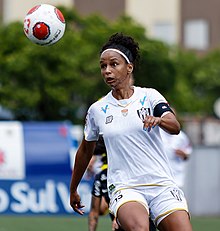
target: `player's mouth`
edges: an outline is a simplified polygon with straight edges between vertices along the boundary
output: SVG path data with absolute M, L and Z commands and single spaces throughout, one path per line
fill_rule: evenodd
M 113 77 L 108 77 L 106 78 L 105 79 L 105 80 L 107 84 L 111 84 L 116 81 L 115 80 Z

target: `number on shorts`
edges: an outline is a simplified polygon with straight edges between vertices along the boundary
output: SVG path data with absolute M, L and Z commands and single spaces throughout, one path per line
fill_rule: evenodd
M 121 199 L 123 196 L 124 195 L 119 194 L 121 195 L 118 195 L 114 200 L 117 204 L 117 201 Z

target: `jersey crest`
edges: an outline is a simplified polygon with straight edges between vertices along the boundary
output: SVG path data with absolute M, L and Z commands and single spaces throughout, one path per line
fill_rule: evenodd
M 142 107 L 141 109 L 137 110 L 137 113 L 139 117 L 143 122 L 144 120 L 146 116 L 146 115 L 150 115 L 150 108 L 146 108 Z

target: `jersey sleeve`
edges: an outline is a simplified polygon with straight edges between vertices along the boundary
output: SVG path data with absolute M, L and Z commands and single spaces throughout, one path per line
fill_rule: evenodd
M 152 89 L 151 90 L 150 97 L 152 106 L 154 111 L 153 110 L 153 115 L 156 117 L 162 117 L 166 114 L 171 112 L 172 114 L 173 112 L 164 96 L 157 91 L 158 90 Z
M 97 124 L 95 123 L 94 112 L 93 108 L 91 107 L 90 107 L 87 113 L 86 118 L 85 124 L 84 131 L 85 140 L 90 141 L 97 141 L 99 136 L 99 130 Z

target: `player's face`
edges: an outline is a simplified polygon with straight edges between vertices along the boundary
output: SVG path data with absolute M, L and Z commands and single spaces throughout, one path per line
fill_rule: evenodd
M 129 84 L 129 79 L 128 73 L 129 65 L 131 65 L 132 64 L 127 64 L 126 60 L 121 55 L 114 51 L 107 51 L 102 54 L 100 58 L 100 63 L 101 73 L 107 85 L 108 85 L 112 88 L 122 88 L 128 84 Z

